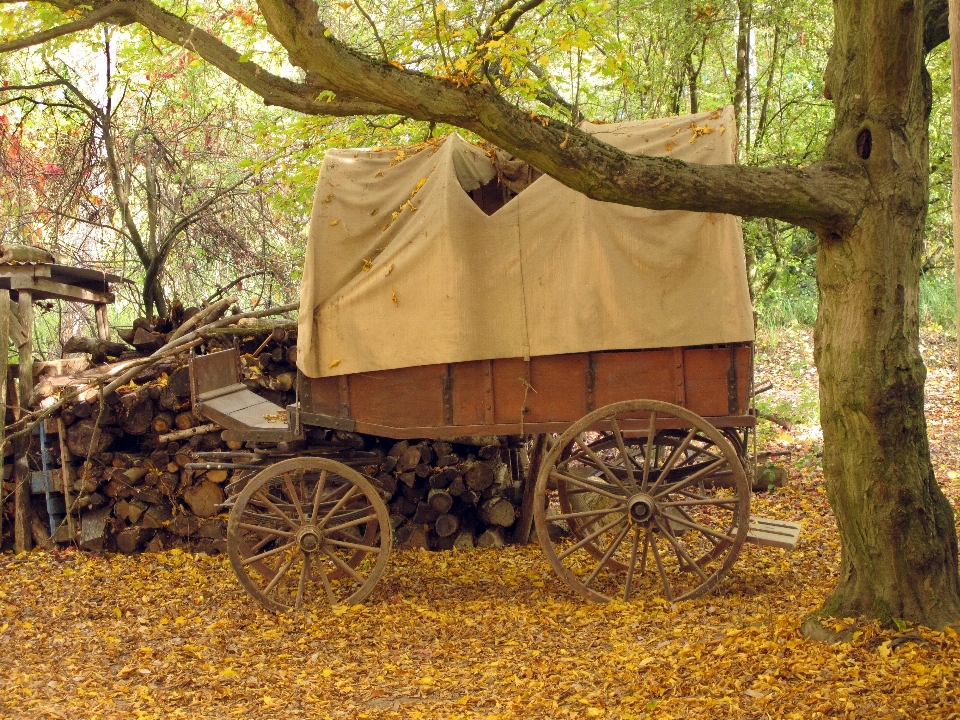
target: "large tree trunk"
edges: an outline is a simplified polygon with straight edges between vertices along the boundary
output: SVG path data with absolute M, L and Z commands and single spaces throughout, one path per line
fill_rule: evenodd
M 828 159 L 861 168 L 869 181 L 870 198 L 851 233 L 821 236 L 817 267 L 820 303 L 815 339 L 824 441 L 824 470 L 829 498 L 837 518 L 843 548 L 839 585 L 818 614 L 838 617 L 867 615 L 887 620 L 902 618 L 935 627 L 960 619 L 960 586 L 957 539 L 952 508 L 938 486 L 930 460 L 923 401 L 925 370 L 919 351 L 918 286 L 928 192 L 927 125 L 931 99 L 930 81 L 924 66 L 922 3 L 909 6 L 898 0 L 851 0 L 836 3 L 836 35 L 826 79 L 827 94 L 836 102 L 836 123 L 827 148 Z

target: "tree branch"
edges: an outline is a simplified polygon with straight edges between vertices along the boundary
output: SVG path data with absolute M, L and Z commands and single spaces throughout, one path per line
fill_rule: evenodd
M 949 0 L 928 0 L 924 9 L 924 49 L 927 54 L 949 38 Z
M 118 21 L 118 24 L 127 24 L 131 20 L 123 20 L 126 14 L 126 2 L 119 2 L 100 7 L 73 21 L 39 33 L 0 44 L 0 53 L 4 53 L 36 46 L 64 36 L 92 28 L 102 22 L 109 20 Z
M 683 210 L 769 217 L 812 229 L 827 238 L 852 228 L 864 204 L 864 179 L 859 169 L 819 162 L 804 169 L 789 167 L 766 168 L 688 164 L 674 159 L 630 155 L 574 128 L 540 118 L 507 102 L 486 82 L 467 85 L 401 68 L 359 53 L 337 40 L 319 20 L 315 0 L 257 0 L 269 32 L 287 51 L 291 60 L 317 81 L 309 86 L 272 75 L 252 63 L 240 62 L 238 53 L 207 33 L 146 0 L 120 0 L 125 14 L 169 41 L 189 49 L 271 103 L 309 114 L 334 115 L 365 114 L 398 114 L 417 120 L 440 122 L 468 129 L 592 199 L 662 210 Z M 329 102 L 314 99 L 320 90 L 334 91 L 339 99 Z M 59 5 L 81 0 L 54 0 Z M 96 6 L 107 0 L 93 0 Z

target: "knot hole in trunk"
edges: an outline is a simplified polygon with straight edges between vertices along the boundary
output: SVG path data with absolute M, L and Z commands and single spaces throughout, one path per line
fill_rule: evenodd
M 861 159 L 866 160 L 870 157 L 872 150 L 872 136 L 869 129 L 864 128 L 857 136 L 856 147 L 857 154 Z

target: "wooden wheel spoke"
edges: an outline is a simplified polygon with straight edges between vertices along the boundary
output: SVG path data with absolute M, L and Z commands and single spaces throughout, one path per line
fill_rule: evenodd
M 718 460 L 695 473 L 671 485 L 667 485 L 659 490 L 661 491 L 655 494 L 653 498 L 658 499 L 666 495 L 677 492 L 686 487 L 701 480 L 712 473 L 727 462 L 725 458 Z
M 672 602 L 674 599 L 672 588 L 663 565 L 657 545 L 656 536 L 653 536 L 650 545 L 655 562 L 657 566 L 660 577 L 663 584 L 666 597 L 668 601 Z
M 331 551 L 326 548 L 323 548 L 323 552 L 330 558 L 339 569 L 351 576 L 354 580 L 362 585 L 365 581 L 365 578 L 358 573 L 355 569 L 341 559 L 336 553 Z
M 582 448 L 589 457 L 598 467 L 612 484 L 618 486 L 623 490 L 625 494 L 629 494 L 629 490 L 596 453 L 587 445 L 582 444 L 578 438 L 574 442 Z
M 642 471 L 642 478 L 641 489 L 645 492 L 648 486 L 649 476 L 651 469 L 651 456 L 653 455 L 656 432 L 656 411 L 651 411 L 647 437 L 647 441 L 644 452 L 644 461 Z
M 316 563 L 316 568 L 320 575 L 321 580 L 326 596 L 331 607 L 335 607 L 338 603 L 337 599 L 334 592 L 328 576 L 326 572 L 320 563 Z
M 557 557 L 561 561 L 594 540 L 602 534 L 612 529 L 620 523 L 626 522 L 626 518 L 622 516 L 618 518 L 587 535 L 574 545 L 568 548 Z
M 272 591 L 279 583 L 282 578 L 286 575 L 290 568 L 297 553 L 293 553 L 290 557 L 287 558 L 267 585 L 263 590 L 264 595 L 269 595 Z
M 259 491 L 256 495 L 273 513 L 282 519 L 294 529 L 295 531 L 301 528 L 275 504 L 267 498 L 265 494 Z
M 648 551 L 650 543 L 651 531 L 648 526 L 644 535 L 643 547 L 641 553 L 641 558 L 640 573 L 643 574 L 646 570 Z
M 663 481 L 669 474 L 682 453 L 684 452 L 698 430 L 694 427 L 682 442 L 674 450 L 660 469 L 657 479 L 649 491 L 652 495 L 656 491 Z
M 376 513 L 364 517 L 352 520 L 339 525 L 325 528 L 325 532 L 330 533 L 343 530 L 352 527 L 377 519 Z
M 242 562 L 242 565 L 247 565 L 281 553 L 295 546 L 296 542 L 291 542 L 286 544 L 262 553 L 245 558 Z
M 310 518 L 311 522 L 315 522 L 318 514 L 322 493 L 325 485 L 327 474 L 327 470 L 322 470 L 316 485 L 312 507 Z
M 294 486 L 289 473 L 283 473 L 284 489 L 296 511 L 300 524 L 303 525 L 306 521 L 299 498 L 299 496 Z
M 708 577 L 706 574 L 692 558 L 683 546 L 681 542 L 675 537 L 669 527 L 669 523 L 677 518 L 668 516 L 665 524 L 661 522 L 660 518 L 654 518 L 654 521 L 661 531 L 661 533 L 675 549 L 679 557 L 696 571 L 703 581 L 707 581 Z
M 610 420 L 612 430 L 628 477 L 628 481 L 631 488 L 636 488 L 637 485 L 633 470 L 631 459 L 627 451 L 619 425 L 616 420 L 616 417 L 612 417 Z
M 640 536 L 640 526 L 634 526 L 634 534 L 627 571 L 624 589 L 624 602 L 629 601 L 632 590 L 632 586 L 633 578 L 636 566 Z M 644 555 L 646 551 L 646 543 L 644 546 Z
M 287 531 L 276 529 L 248 523 L 241 522 L 236 525 L 240 528 L 262 534 L 266 534 L 269 536 L 267 540 L 271 539 L 274 537 L 294 537 L 294 533 Z
M 363 545 L 358 543 L 332 539 L 326 536 L 324 540 L 327 544 L 369 552 L 379 553 L 381 549 L 380 547 Z
M 593 581 L 612 556 L 631 528 L 631 525 L 627 524 L 619 534 L 613 539 L 594 569 L 584 582 L 585 587 L 589 587 Z
M 732 542 L 736 539 L 732 536 L 721 533 L 698 523 L 680 516 L 669 515 L 668 517 L 671 522 L 675 522 L 689 528 L 697 531 L 705 535 L 710 536 L 722 541 Z
M 688 506 L 717 506 L 718 508 L 727 509 L 734 508 L 739 504 L 739 500 L 735 499 L 727 499 L 698 497 L 687 500 L 672 501 L 657 503 L 661 507 L 675 507 L 680 508 Z
M 324 526 L 330 519 L 359 489 L 356 485 L 351 484 L 349 489 L 328 512 L 322 520 L 316 524 L 318 528 L 323 528 Z
M 549 473 L 551 478 L 558 481 L 563 481 L 585 490 L 620 502 L 624 501 L 624 495 L 614 493 L 609 491 L 606 486 L 599 483 L 593 483 L 587 480 L 582 480 L 555 470 Z
M 625 511 L 623 507 L 615 507 L 613 508 L 605 508 L 597 510 L 591 510 L 560 514 L 551 516 L 552 521 L 598 516 L 601 516 L 617 512 L 623 513 Z
M 311 555 L 308 553 L 304 553 L 303 567 L 301 571 L 295 603 L 295 608 L 299 609 L 302 607 L 305 587 L 307 578 L 310 574 L 311 562 Z

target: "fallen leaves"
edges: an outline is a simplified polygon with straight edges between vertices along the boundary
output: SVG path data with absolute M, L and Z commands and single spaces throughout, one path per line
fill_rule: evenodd
M 652 597 L 593 606 L 577 598 L 548 568 L 537 545 L 465 552 L 396 552 L 381 583 L 365 605 L 273 615 L 262 610 L 240 588 L 225 558 L 179 552 L 136 556 L 35 553 L 0 569 L 0 717 L 72 717 L 307 718 L 399 720 L 471 718 L 631 718 L 950 718 L 960 704 L 960 637 L 953 629 L 888 628 L 836 618 L 835 625 L 853 631 L 849 642 L 831 646 L 799 637 L 800 620 L 823 602 L 837 580 L 839 553 L 836 528 L 823 491 L 817 440 L 802 425 L 791 437 L 770 440 L 791 446 L 788 486 L 754 497 L 754 513 L 804 523 L 800 544 L 794 553 L 748 546 L 715 594 L 678 604 Z M 960 499 L 960 484 L 948 475 L 959 467 L 952 340 L 927 341 L 928 411 L 938 476 L 952 502 Z M 784 402 L 803 395 L 794 385 L 815 383 L 815 375 L 805 372 L 809 338 L 785 337 L 785 342 L 763 350 L 760 374 L 775 380 Z

